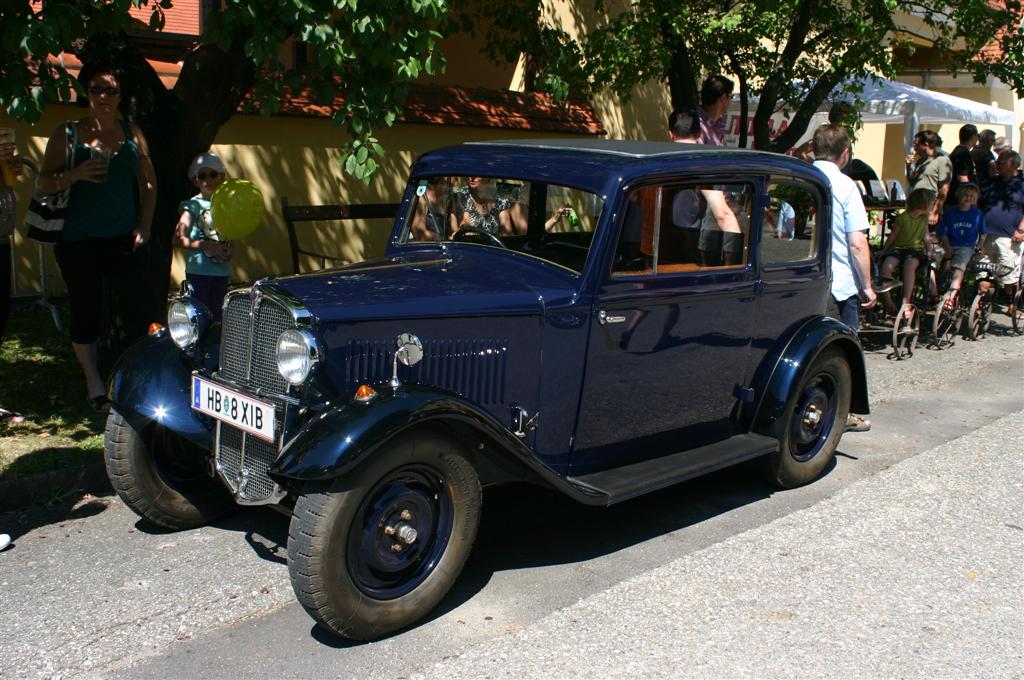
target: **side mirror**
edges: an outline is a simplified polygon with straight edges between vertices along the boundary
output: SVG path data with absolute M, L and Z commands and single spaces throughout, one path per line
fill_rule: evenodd
M 421 361 L 423 357 L 423 347 L 421 342 L 417 336 L 411 333 L 402 333 L 396 339 L 396 351 L 393 358 L 392 377 L 390 383 L 392 388 L 397 389 L 401 384 L 397 375 L 399 363 L 410 367 L 415 365 Z
M 397 349 L 396 354 L 397 360 L 406 366 L 413 366 L 421 361 L 423 357 L 423 347 L 421 341 L 416 335 L 409 333 L 402 333 L 397 337 L 396 342 Z

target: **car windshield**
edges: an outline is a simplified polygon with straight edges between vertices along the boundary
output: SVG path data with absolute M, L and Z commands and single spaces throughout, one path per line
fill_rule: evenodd
M 451 176 L 436 176 L 416 179 L 414 208 L 409 211 L 401 243 L 446 241 L 509 249 L 542 259 L 577 272 L 582 271 L 603 206 L 603 200 L 593 193 L 560 185 L 504 178 Z

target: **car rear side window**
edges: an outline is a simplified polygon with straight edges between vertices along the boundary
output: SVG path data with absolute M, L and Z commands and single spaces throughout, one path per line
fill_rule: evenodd
M 819 203 L 816 192 L 809 187 L 793 181 L 773 180 L 767 185 L 769 202 L 765 209 L 762 225 L 761 250 L 761 262 L 766 265 L 806 261 L 815 258 L 819 235 Z
M 750 243 L 751 210 L 756 198 L 753 183 L 734 182 L 713 184 L 675 183 L 635 189 L 629 195 L 623 217 L 613 270 L 614 276 L 655 275 L 744 267 L 747 263 Z

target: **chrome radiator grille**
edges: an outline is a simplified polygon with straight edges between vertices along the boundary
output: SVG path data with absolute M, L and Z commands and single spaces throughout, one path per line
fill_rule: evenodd
M 277 338 L 285 330 L 295 328 L 296 324 L 290 312 L 270 297 L 258 297 L 255 302 L 245 293 L 230 296 L 223 314 L 219 376 L 263 394 L 286 394 L 287 383 L 277 370 L 275 355 Z M 279 443 L 269 443 L 224 423 L 220 423 L 216 457 L 218 469 L 226 482 L 240 501 L 257 503 L 274 498 L 277 488 L 266 472 L 279 454 Z M 283 407 L 279 404 L 275 413 L 280 424 Z
M 266 473 L 278 454 L 277 446 L 246 434 L 239 430 L 221 422 L 218 455 L 218 466 L 223 477 L 231 489 L 242 501 L 257 502 L 273 497 L 275 490 L 275 484 Z
M 275 357 L 277 337 L 285 330 L 295 328 L 295 324 L 290 312 L 268 297 L 258 297 L 255 308 L 247 295 L 241 294 L 230 297 L 224 312 L 221 346 L 220 369 L 223 376 L 235 382 L 275 393 L 285 393 L 287 384 L 277 369 Z

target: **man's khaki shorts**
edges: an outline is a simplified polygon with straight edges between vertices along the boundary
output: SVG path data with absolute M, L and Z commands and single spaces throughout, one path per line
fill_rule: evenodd
M 999 237 L 989 243 L 989 255 L 993 262 L 1012 268 L 1012 271 L 998 279 L 999 283 L 1006 285 L 1015 284 L 1020 280 L 1021 271 L 1020 266 L 1020 260 L 1022 249 L 1022 242 L 1013 243 L 1010 237 Z

